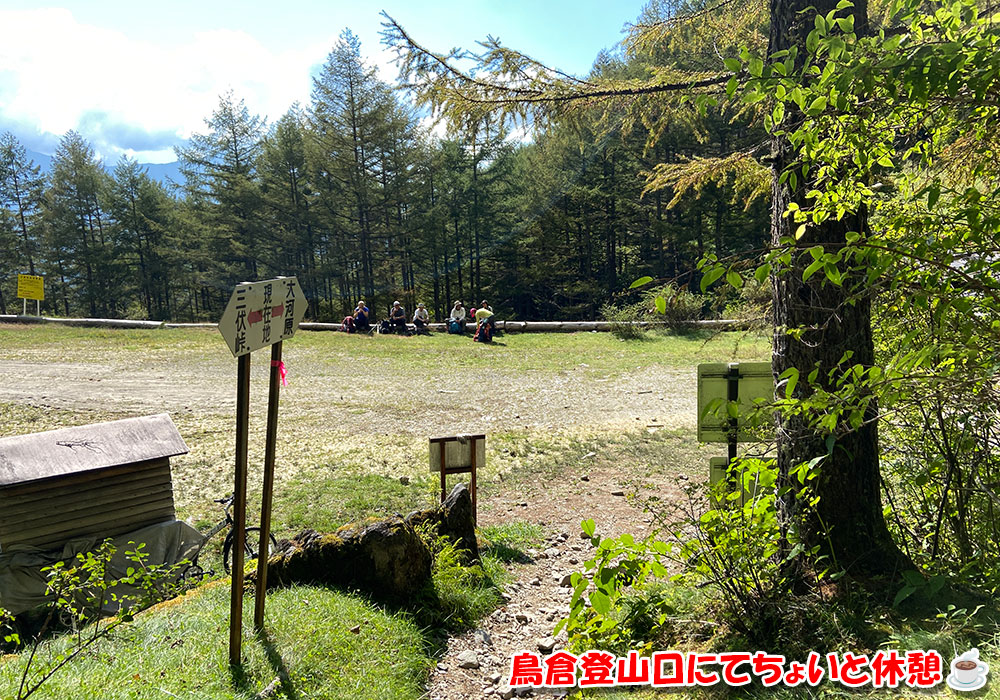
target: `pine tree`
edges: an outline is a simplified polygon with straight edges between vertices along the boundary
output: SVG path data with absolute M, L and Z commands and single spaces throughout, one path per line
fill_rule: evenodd
M 92 316 L 110 317 L 123 307 L 121 293 L 121 267 L 117 260 L 108 219 L 102 206 L 102 199 L 108 186 L 108 176 L 90 144 L 73 130 L 63 137 L 53 158 L 50 187 L 45 196 L 43 209 L 51 258 L 49 265 L 58 281 L 51 286 L 61 300 L 67 315 L 77 308 Z
M 257 167 L 265 125 L 259 116 L 251 115 L 243 99 L 236 101 L 231 91 L 220 97 L 218 106 L 206 123 L 208 132 L 193 134 L 188 146 L 176 149 L 185 181 L 184 189 L 192 225 L 201 232 L 201 259 L 210 267 L 203 271 L 202 285 L 209 284 L 200 291 L 202 311 L 220 310 L 228 299 L 229 290 L 240 281 L 258 279 L 260 247 L 266 243 L 261 214 L 261 203 Z
M 37 274 L 36 267 L 40 257 L 40 214 L 45 179 L 40 175 L 40 168 L 29 159 L 25 149 L 11 133 L 7 132 L 0 138 L 0 225 L 0 248 L 9 252 L 0 263 L 0 274 L 3 280 L 0 284 L 0 313 L 7 313 L 5 288 L 13 288 L 13 281 L 17 273 Z M 13 293 L 8 297 L 13 301 Z
M 147 171 L 135 161 L 123 156 L 115 168 L 108 198 L 108 205 L 114 220 L 115 239 L 120 259 L 130 270 L 130 284 L 126 291 L 129 297 L 140 303 L 148 319 L 166 320 L 170 318 L 172 289 L 174 271 L 168 260 L 173 256 L 170 239 L 176 205 L 160 184 L 150 178 Z

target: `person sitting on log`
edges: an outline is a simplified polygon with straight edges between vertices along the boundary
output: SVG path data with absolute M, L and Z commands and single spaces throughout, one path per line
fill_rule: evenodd
M 406 313 L 404 308 L 399 301 L 394 301 L 390 311 L 389 322 L 393 331 L 403 334 L 407 333 Z
M 427 325 L 429 322 L 429 314 L 425 307 L 425 303 L 418 303 L 417 308 L 412 319 L 417 334 L 428 334 Z
M 366 331 L 370 329 L 369 310 L 365 304 L 364 300 L 360 300 L 353 314 L 353 326 L 356 331 Z
M 466 321 L 466 311 L 461 301 L 455 301 L 452 309 L 448 318 L 448 332 L 452 334 L 460 334 L 464 332 Z

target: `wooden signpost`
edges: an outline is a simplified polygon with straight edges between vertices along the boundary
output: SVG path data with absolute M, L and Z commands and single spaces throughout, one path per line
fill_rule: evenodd
M 699 442 L 724 442 L 728 444 L 728 459 L 714 458 L 710 460 L 710 483 L 724 479 L 729 467 L 737 456 L 738 441 L 754 440 L 753 430 L 758 427 L 751 419 L 755 407 L 759 404 L 772 402 L 774 395 L 774 382 L 770 362 L 753 362 L 749 363 L 710 363 L 698 365 L 697 404 L 698 415 L 697 438 Z
M 477 519 L 476 469 L 485 465 L 485 434 L 430 438 L 429 464 L 431 472 L 440 471 L 441 503 L 447 499 L 447 476 L 451 474 L 470 473 L 470 493 L 472 502 L 474 519 Z
M 240 664 L 241 657 L 244 569 L 250 365 L 250 354 L 255 350 L 272 345 L 271 357 L 260 533 L 261 537 L 258 550 L 255 613 L 255 629 L 261 629 L 263 625 L 270 527 L 279 390 L 284 373 L 282 359 L 282 341 L 293 336 L 305 313 L 306 303 L 296 277 L 283 277 L 271 280 L 241 284 L 236 287 L 219 323 L 219 329 L 234 356 L 238 358 L 235 475 L 233 510 L 234 527 L 229 658 L 231 666 Z
M 36 275 L 18 274 L 17 289 L 17 296 L 23 299 L 23 314 L 27 316 L 27 300 L 32 299 L 36 301 L 36 316 L 40 316 L 40 301 L 44 300 L 44 278 Z

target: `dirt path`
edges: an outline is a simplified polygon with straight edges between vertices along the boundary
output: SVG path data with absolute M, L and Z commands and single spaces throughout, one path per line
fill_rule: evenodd
M 573 371 L 551 372 L 487 370 L 478 374 L 478 385 L 517 389 L 491 392 L 484 400 L 465 376 L 442 372 L 419 383 L 405 382 L 388 388 L 377 368 L 357 376 L 350 367 L 331 369 L 309 361 L 308 356 L 293 368 L 288 388 L 282 391 L 282 415 L 285 420 L 303 417 L 333 423 L 346 432 L 424 434 L 445 431 L 517 430 L 534 428 L 635 426 L 638 416 L 647 421 L 654 418 L 670 428 L 693 423 L 695 371 L 654 365 L 611 378 L 596 375 L 582 366 Z M 99 407 L 108 412 L 137 414 L 167 412 L 176 415 L 196 411 L 203 415 L 232 416 L 235 404 L 235 372 L 230 363 L 203 362 L 189 366 L 135 365 L 95 359 L 91 361 L 63 362 L 3 360 L 4 374 L 18 379 L 0 386 L 0 401 L 69 410 Z M 251 401 L 266 394 L 266 368 L 259 366 L 254 368 Z
M 555 623 L 568 613 L 572 589 L 563 585 L 566 575 L 574 571 L 583 571 L 583 562 L 591 556 L 592 548 L 589 539 L 581 537 L 580 521 L 587 518 L 595 519 L 599 535 L 617 535 L 627 532 L 639 537 L 649 533 L 651 517 L 627 500 L 622 470 L 608 467 L 589 469 L 583 463 L 576 472 L 553 484 L 550 493 L 524 496 L 522 491 L 511 491 L 494 498 L 480 513 L 480 524 L 497 524 L 516 519 L 540 524 L 545 532 L 545 542 L 529 551 L 530 563 L 509 565 L 517 580 L 507 588 L 505 603 L 473 630 L 450 639 L 446 651 L 431 674 L 428 689 L 429 700 L 464 700 L 468 698 L 511 698 L 515 692 L 504 683 L 509 676 L 512 654 L 521 651 L 536 651 L 545 654 L 566 644 L 565 631 L 551 639 Z M 675 473 L 658 477 L 652 484 L 662 496 L 676 491 Z M 565 697 L 557 693 L 552 698 Z

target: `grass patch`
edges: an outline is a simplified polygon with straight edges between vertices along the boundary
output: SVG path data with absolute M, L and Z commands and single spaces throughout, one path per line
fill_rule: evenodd
M 497 549 L 529 546 L 542 538 L 539 526 L 516 522 L 483 529 L 483 556 L 479 565 L 466 565 L 452 545 L 438 540 L 431 582 L 410 609 L 388 610 L 356 595 L 322 587 L 298 586 L 274 591 L 268 595 L 267 634 L 258 638 L 249 632 L 253 600 L 249 595 L 245 603 L 244 664 L 230 672 L 228 667 L 229 580 L 212 582 L 142 613 L 53 676 L 33 698 L 100 698 L 104 700 L 141 700 L 174 696 L 186 698 L 251 698 L 277 679 L 281 698 L 326 698 L 414 699 L 424 697 L 424 682 L 435 656 L 444 650 L 448 633 L 469 627 L 498 606 L 502 586 L 511 578 Z M 14 695 L 27 653 L 0 658 L 0 698 Z M 44 664 L 72 647 L 72 635 L 46 641 L 39 659 Z
M 292 533 L 307 527 L 320 531 L 333 531 L 346 523 L 372 516 L 384 517 L 396 514 L 404 516 L 411 511 L 435 506 L 436 490 L 429 488 L 430 482 L 426 480 L 403 484 L 398 478 L 369 474 L 361 474 L 355 477 L 342 477 L 324 476 L 312 471 L 310 475 L 300 475 L 282 485 L 275 495 L 275 500 L 282 505 L 276 529 Z
M 138 700 L 171 698 L 250 698 L 279 677 L 286 698 L 338 698 L 407 699 L 420 697 L 429 662 L 422 630 L 408 616 L 391 614 L 355 596 L 321 588 L 299 587 L 276 591 L 268 597 L 268 639 L 261 640 L 246 632 L 243 644 L 244 664 L 232 674 L 228 667 L 228 633 L 229 587 L 220 581 L 145 612 L 51 678 L 34 697 L 61 700 L 68 698 L 100 698 L 104 700 Z M 24 656 L 9 656 L 0 661 L 0 695 L 16 692 Z M 65 637 L 45 645 L 43 659 L 60 653 L 71 640 Z M 252 620 L 252 596 L 245 605 L 244 620 Z M 361 628 L 357 635 L 349 631 L 358 624 Z
M 510 523 L 488 526 L 480 529 L 480 535 L 483 545 L 481 549 L 484 561 L 494 560 L 504 563 L 527 563 L 531 560 L 526 551 L 530 547 L 540 544 L 544 536 L 543 529 L 538 525 L 522 521 L 515 521 Z

